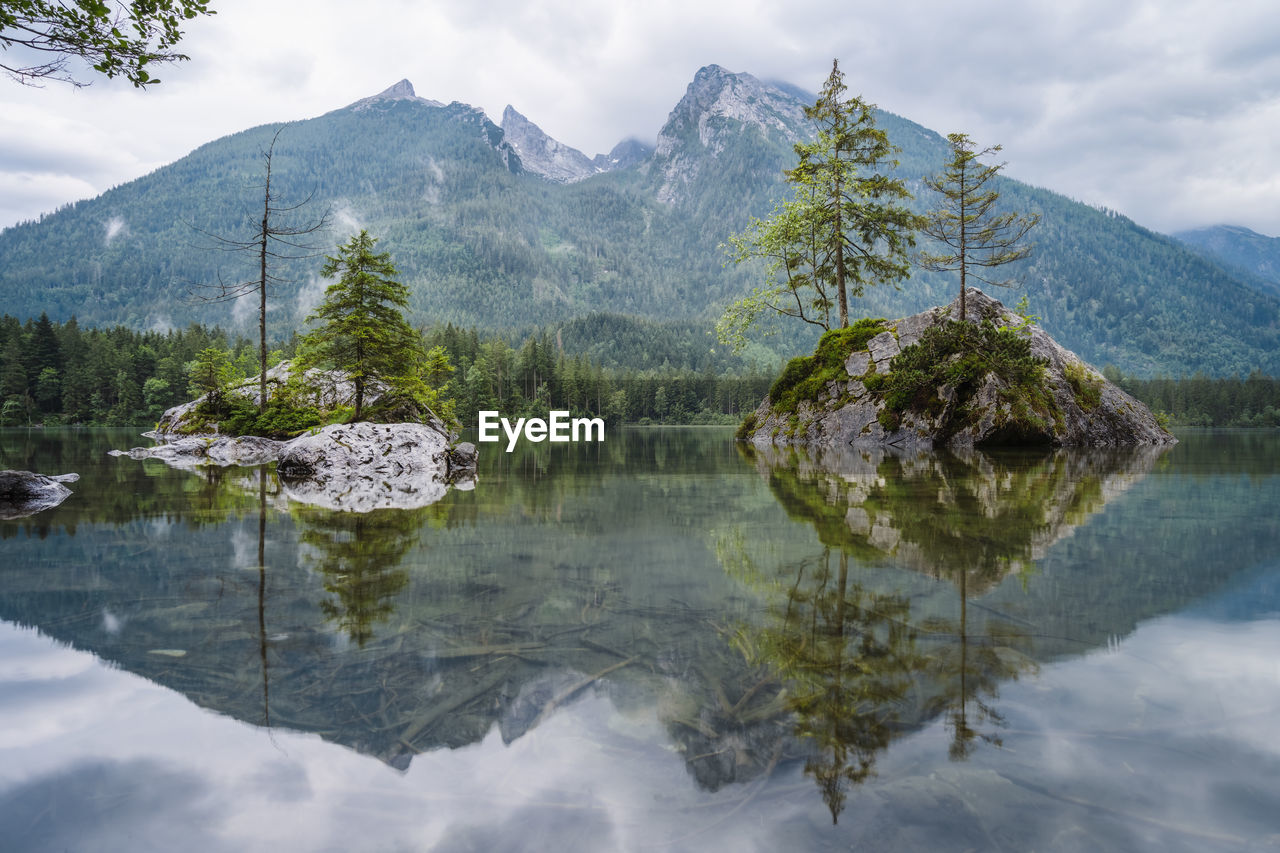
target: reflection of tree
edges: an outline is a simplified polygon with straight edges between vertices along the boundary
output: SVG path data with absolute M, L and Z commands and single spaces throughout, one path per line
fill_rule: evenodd
M 999 746 L 1003 742 L 997 734 L 980 732 L 976 727 L 988 722 L 994 727 L 1003 726 L 1003 718 L 992 702 L 998 697 L 998 685 L 1005 680 L 1015 680 L 1022 672 L 1036 668 L 1034 662 L 1017 649 L 1030 645 L 1026 630 L 996 614 L 990 614 L 976 626 L 970 624 L 967 583 L 968 571 L 956 572 L 959 600 L 959 620 L 939 618 L 927 619 L 922 627 L 930 634 L 931 646 L 926 670 L 931 680 L 931 699 L 926 705 L 926 713 L 931 716 L 945 709 L 948 724 L 954 734 L 948 755 L 954 760 L 962 760 L 971 753 L 975 738 Z
M 742 537 L 723 537 L 716 551 L 727 571 L 774 601 L 765 624 L 742 629 L 738 639 L 750 659 L 768 666 L 786 683 L 798 733 L 816 748 L 805 768 L 817 781 L 834 818 L 838 818 L 849 788 L 871 774 L 876 756 L 900 730 L 943 713 L 953 733 L 950 757 L 964 759 L 978 740 L 1000 744 L 996 730 L 1003 722 L 994 704 L 1000 684 L 1035 666 L 1023 650 L 1031 644 L 1023 623 L 971 600 L 992 590 L 1009 574 L 1026 575 L 1047 548 L 1102 508 L 1106 498 L 1137 481 L 1159 455 L 1144 451 L 1022 453 L 1015 455 L 823 450 L 814 456 L 794 449 L 746 449 L 789 516 L 812 524 L 824 549 L 821 557 L 777 566 L 757 565 Z M 939 613 L 937 597 L 913 607 L 896 582 L 882 575 L 878 589 L 865 570 L 850 576 L 850 557 L 866 565 L 896 564 L 950 583 L 956 589 L 955 611 Z
M 361 647 L 374 636 L 374 625 L 390 618 L 395 609 L 394 599 L 408 583 L 408 572 L 397 564 L 417 539 L 417 531 L 424 522 L 421 512 L 389 509 L 363 513 L 299 510 L 294 514 L 301 526 L 300 540 L 318 550 L 314 566 L 325 576 L 324 587 L 331 596 L 320 603 L 323 613 Z
M 267 506 L 267 474 L 266 465 L 258 467 L 259 495 L 259 506 L 257 552 L 257 559 L 259 574 L 258 603 L 259 647 L 262 675 L 263 709 L 263 725 L 270 727 L 269 702 L 269 687 L 267 645 L 265 621 L 266 586 L 265 541 Z
M 955 581 L 963 571 L 970 596 L 985 593 L 1007 576 L 1029 570 L 1046 549 L 1103 508 L 1106 499 L 1144 476 L 1162 450 L 1157 448 L 1000 453 L 931 451 L 888 453 L 879 449 L 858 451 L 836 450 L 812 456 L 795 449 L 758 448 L 745 450 L 768 479 L 770 488 L 789 515 L 813 524 L 822 543 L 874 562 L 890 558 L 894 563 Z
M 805 771 L 816 779 L 835 822 L 843 809 L 848 787 L 863 781 L 872 771 L 876 754 L 887 746 L 900 723 L 902 711 L 923 661 L 915 649 L 916 631 L 908 624 L 909 601 L 900 595 L 875 593 L 850 577 L 848 554 L 826 550 L 817 559 L 808 559 L 779 570 L 777 577 L 788 576 L 785 599 L 772 605 L 767 624 L 741 630 L 738 641 L 751 662 L 767 665 L 787 686 L 789 706 L 796 716 L 795 733 L 813 746 Z M 754 567 L 739 553 L 736 567 L 753 575 Z M 766 579 L 757 573 L 757 585 Z

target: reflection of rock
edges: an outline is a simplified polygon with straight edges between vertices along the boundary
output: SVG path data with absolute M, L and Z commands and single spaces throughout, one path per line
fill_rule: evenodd
M 204 465 L 211 464 L 219 466 L 265 464 L 275 460 L 284 443 L 256 436 L 228 437 L 193 436 L 150 447 L 137 447 L 127 451 L 111 450 L 108 455 L 119 456 L 128 456 L 135 459 L 158 459 L 173 467 L 188 470 Z
M 436 502 L 446 493 L 451 465 L 451 453 L 466 456 L 463 446 L 449 450 L 447 436 L 438 430 L 422 424 L 362 424 L 332 425 L 313 435 L 302 436 L 286 444 L 280 453 L 277 470 L 290 497 L 327 508 L 363 512 L 380 508 L 416 508 Z
M 0 519 L 14 519 L 26 517 L 60 505 L 72 491 L 63 484 L 78 481 L 79 475 L 74 473 L 54 476 L 48 476 L 26 471 L 0 470 Z
M 174 467 L 191 471 L 201 466 L 258 465 L 277 461 L 285 493 L 293 500 L 328 508 L 362 512 L 385 508 L 418 508 L 441 500 L 450 484 L 465 489 L 475 484 L 477 451 L 473 444 L 463 443 L 451 447 L 446 429 L 440 422 L 387 424 L 361 423 L 331 426 L 285 443 L 254 436 L 231 437 L 191 436 L 155 446 L 109 453 L 139 459 L 158 459 Z
M 407 509 L 420 508 L 439 501 L 448 490 L 448 486 L 431 471 L 408 471 L 394 475 L 370 475 L 362 473 L 349 473 L 299 479 L 281 478 L 282 490 L 290 499 L 326 509 L 359 512 L 390 508 Z
M 823 448 L 812 451 L 764 446 L 747 451 L 789 514 L 813 522 L 824 544 L 871 557 L 889 557 L 901 565 L 941 578 L 955 571 L 977 572 L 975 592 L 1029 566 L 1106 504 L 1145 477 L 1165 448 L 1150 446 L 1098 449 L 1061 449 L 1033 454 L 991 454 L 971 449 L 954 452 L 884 448 Z
M 929 328 L 944 330 L 959 313 L 958 300 L 894 322 L 845 359 L 843 371 L 828 379 L 815 400 L 804 400 L 776 409 L 767 396 L 756 411 L 750 440 L 757 445 L 944 447 L 1035 445 L 1094 447 L 1173 444 L 1176 439 L 1161 427 L 1145 405 L 1128 395 L 1034 325 L 1026 329 L 1031 355 L 1045 365 L 1035 389 L 1013 384 L 990 370 L 970 384 L 943 383 L 927 400 L 911 400 L 901 412 L 887 412 L 885 389 L 867 390 L 873 379 L 883 381 L 900 351 L 919 342 Z M 990 322 L 997 328 L 1019 326 L 1023 319 L 980 291 L 968 290 L 966 318 L 974 324 Z

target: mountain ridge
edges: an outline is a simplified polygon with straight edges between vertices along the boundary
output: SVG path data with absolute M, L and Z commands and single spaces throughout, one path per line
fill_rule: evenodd
M 602 163 L 550 138 L 523 116 L 525 137 L 593 172 L 565 183 L 547 177 L 547 164 L 520 143 L 514 111 L 507 129 L 471 105 L 420 98 L 407 80 L 319 117 L 291 123 L 280 137 L 272 184 L 285 202 L 312 198 L 335 211 L 334 245 L 362 226 L 381 238 L 410 288 L 413 321 L 504 329 L 562 323 L 599 311 L 663 322 L 710 324 L 726 304 L 761 283 L 759 265 L 726 266 L 720 244 L 786 195 L 781 171 L 794 163 L 794 142 L 807 132 L 798 90 L 712 65 L 700 69 L 658 133 L 656 146 L 624 139 Z M 215 139 L 160 170 L 34 221 L 0 231 L 0 312 L 34 316 L 160 328 L 195 321 L 233 325 L 250 312 L 186 301 L 185 293 L 201 283 L 240 274 L 234 257 L 204 251 L 193 227 L 210 234 L 238 234 L 260 206 L 260 153 L 279 123 Z M 1004 209 L 1041 213 L 1037 253 L 1014 269 L 1045 328 L 1066 346 L 1097 365 L 1113 364 L 1131 374 L 1280 372 L 1280 300 L 1170 238 L 1046 190 L 1001 177 Z M 913 203 L 922 213 L 934 203 L 923 191 L 922 177 L 939 172 L 948 152 L 941 134 L 881 109 L 876 120 L 900 148 L 898 174 L 921 196 Z M 956 282 L 947 276 L 916 272 L 902 289 L 870 287 L 854 310 L 869 316 L 904 316 L 951 300 Z M 317 263 L 287 265 L 279 272 L 296 283 L 273 299 L 269 322 L 278 335 L 297 327 L 320 288 Z M 812 350 L 814 336 L 808 328 L 784 327 L 777 338 L 759 340 L 751 357 L 765 362 Z
M 1173 238 L 1233 271 L 1241 272 L 1246 276 L 1245 281 L 1264 293 L 1280 296 L 1280 238 L 1263 235 L 1242 226 L 1222 224 L 1173 233 Z

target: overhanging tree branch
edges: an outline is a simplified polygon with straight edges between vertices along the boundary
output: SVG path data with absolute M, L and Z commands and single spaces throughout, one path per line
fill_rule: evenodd
M 88 84 L 75 76 L 72 60 L 80 60 L 109 78 L 123 77 L 139 88 L 161 82 L 151 76 L 147 66 L 188 59 L 173 49 L 183 36 L 181 28 L 186 20 L 216 13 L 209 8 L 210 0 L 17 0 L 0 0 L 0 49 L 5 53 L 0 69 L 22 85 L 37 85 L 44 80 L 67 82 L 78 87 Z

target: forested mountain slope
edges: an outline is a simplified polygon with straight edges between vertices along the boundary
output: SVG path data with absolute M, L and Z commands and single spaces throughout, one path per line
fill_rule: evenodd
M 300 217 L 332 210 L 333 229 L 320 241 L 329 251 L 360 226 L 382 239 L 412 291 L 413 321 L 508 329 L 563 322 L 601 312 L 676 324 L 693 347 L 714 347 L 706 331 L 725 305 L 759 283 L 760 268 L 727 266 L 720 244 L 786 194 L 781 171 L 794 164 L 793 142 L 810 134 L 798 91 L 711 66 L 700 70 L 649 150 L 632 144 L 629 157 L 595 158 L 604 171 L 567 184 L 538 173 L 544 162 L 524 163 L 500 127 L 472 107 L 417 98 L 407 84 L 282 130 L 276 149 L 272 187 L 285 204 L 311 198 Z M 252 276 L 253 259 L 216 250 L 211 234 L 245 238 L 261 213 L 262 152 L 279 126 L 271 124 L 214 141 L 150 175 L 0 233 L 0 311 L 23 318 L 45 312 L 58 321 L 75 314 L 82 324 L 125 323 L 141 329 L 198 322 L 237 325 L 248 320 L 250 309 L 199 302 L 200 285 Z M 1034 255 L 1017 270 L 1033 310 L 1054 338 L 1100 366 L 1112 363 L 1131 374 L 1280 371 L 1280 300 L 1171 239 L 1054 193 L 1004 178 L 1000 187 L 1009 208 L 1042 213 Z M 900 168 L 922 211 L 934 204 L 920 178 L 940 170 L 947 148 L 939 134 L 883 111 L 878 119 L 900 151 Z M 918 273 L 899 290 L 875 288 L 853 306 L 855 314 L 894 317 L 951 300 L 957 283 L 948 277 Z M 319 257 L 280 269 L 297 283 L 277 290 L 271 324 L 281 336 L 298 325 L 320 294 Z M 754 357 L 787 356 L 812 347 L 812 329 L 788 327 Z M 526 121 L 525 140 L 542 132 Z M 1021 294 L 996 292 L 1010 303 Z
M 1245 283 L 1252 283 L 1255 288 L 1272 295 L 1280 295 L 1280 238 L 1266 236 L 1240 226 L 1216 225 L 1173 234 L 1174 238 L 1191 247 L 1207 257 L 1219 262 L 1233 271 L 1246 274 Z

